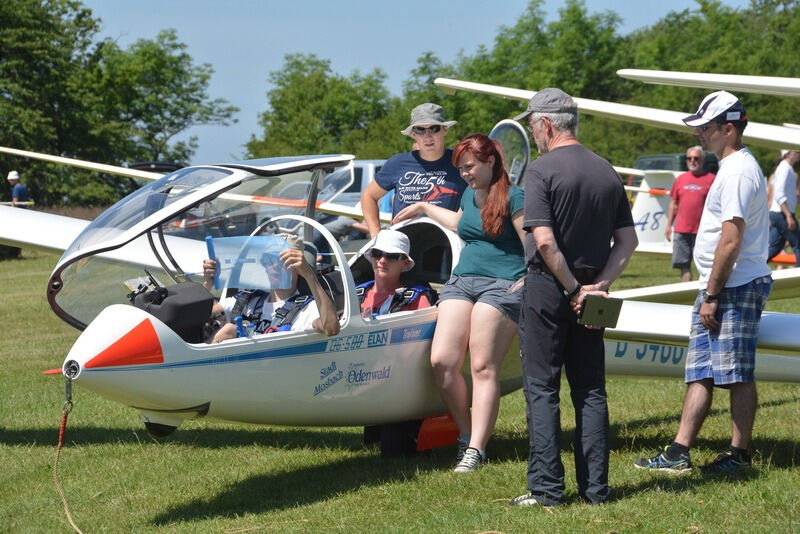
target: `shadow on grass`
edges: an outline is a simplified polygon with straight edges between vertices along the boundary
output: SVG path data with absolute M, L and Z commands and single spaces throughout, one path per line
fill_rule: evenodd
M 73 443 L 80 445 L 129 444 L 147 443 L 182 444 L 212 449 L 250 446 L 254 445 L 281 448 L 301 448 L 322 449 L 335 448 L 351 450 L 359 450 L 364 447 L 361 433 L 357 431 L 347 432 L 336 429 L 327 430 L 322 428 L 317 430 L 297 428 L 259 428 L 252 430 L 216 428 L 177 430 L 174 434 L 159 440 L 150 437 L 144 427 L 136 429 L 75 426 L 66 428 L 66 447 Z M 17 430 L 0 428 L 0 444 L 6 445 L 45 446 L 55 446 L 58 438 L 58 427 L 51 429 L 23 429 Z
M 313 504 L 343 493 L 351 492 L 365 486 L 374 486 L 393 482 L 414 480 L 419 474 L 439 468 L 438 462 L 430 454 L 412 458 L 384 460 L 374 456 L 353 458 L 336 462 L 250 477 L 208 498 L 193 500 L 179 506 L 173 507 L 153 518 L 152 524 L 162 526 L 180 522 L 202 520 L 221 517 L 236 517 L 246 514 L 257 514 Z
M 723 482 L 743 482 L 757 478 L 761 475 L 757 468 L 751 468 L 734 475 L 722 476 L 703 476 L 695 470 L 691 474 L 679 475 L 672 475 L 661 473 L 646 473 L 650 476 L 645 479 L 635 483 L 619 484 L 613 487 L 610 501 L 626 499 L 647 491 L 656 490 L 671 493 L 682 493 L 688 490 L 693 490 L 706 485 Z
M 674 414 L 615 422 L 610 425 L 611 450 L 622 453 L 646 451 L 646 454 L 654 453 L 670 443 L 673 436 L 654 435 L 648 431 L 648 427 L 659 427 L 667 423 L 673 423 L 672 431 L 677 432 L 680 412 Z M 755 462 L 775 468 L 792 468 L 800 466 L 800 444 L 796 441 L 784 439 L 776 439 L 760 436 L 758 430 L 759 420 L 757 415 L 755 433 L 751 448 Z M 489 444 L 490 454 L 493 459 L 527 461 L 529 450 L 529 443 L 527 433 L 494 434 Z M 701 433 L 694 446 L 721 452 L 727 449 L 730 444 L 729 438 L 715 439 L 704 438 Z M 759 404 L 759 410 L 800 402 L 800 397 L 793 396 L 787 398 L 768 401 Z M 574 428 L 562 432 L 561 441 L 561 450 L 571 450 L 574 434 Z M 729 414 L 728 408 L 712 408 L 708 417 Z M 633 433 L 634 437 L 625 437 Z M 570 403 L 568 395 L 566 401 Z

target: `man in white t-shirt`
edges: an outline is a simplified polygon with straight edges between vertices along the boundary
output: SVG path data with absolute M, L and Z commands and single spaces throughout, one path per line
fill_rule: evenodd
M 635 467 L 678 473 L 691 470 L 689 451 L 709 411 L 715 386 L 729 389 L 733 428 L 730 448 L 700 470 L 705 474 L 731 473 L 750 466 L 748 450 L 757 404 L 757 393 L 753 375 L 757 335 L 762 311 L 771 288 L 771 272 L 767 264 L 768 208 L 765 178 L 755 158 L 742 143 L 742 135 L 748 121 L 744 107 L 734 95 L 720 90 L 705 97 L 696 113 L 682 120 L 694 128 L 703 148 L 716 154 L 720 162 L 719 171 L 706 199 L 695 244 L 694 260 L 699 272 L 700 289 L 693 311 L 685 374 L 687 389 L 678 432 L 672 444 L 651 458 L 640 458 L 635 463 Z
M 784 249 L 786 240 L 790 243 L 796 259 L 796 265 L 800 267 L 800 231 L 795 213 L 797 202 L 797 176 L 793 167 L 800 159 L 800 152 L 795 150 L 789 150 L 782 154 L 783 158 L 776 168 L 772 182 L 774 192 L 769 215 L 770 225 L 768 258 L 772 258 Z
M 329 336 L 336 335 L 340 328 L 337 312 L 330 296 L 323 289 L 312 266 L 316 264 L 317 251 L 313 244 L 301 240 L 295 236 L 287 236 L 291 248 L 282 251 L 277 257 L 262 260 L 267 276 L 271 276 L 270 269 L 280 261 L 291 273 L 291 286 L 287 289 L 274 289 L 268 293 L 261 291 L 243 291 L 233 297 L 224 298 L 213 306 L 212 315 L 225 314 L 226 322 L 214 336 L 213 343 L 237 337 L 236 326 L 233 321 L 236 316 L 241 316 L 253 326 L 255 334 L 260 334 L 286 330 L 296 331 L 314 329 Z M 213 285 L 213 279 L 216 269 L 216 262 L 212 258 L 203 261 L 204 285 L 210 289 Z M 311 290 L 313 298 L 299 294 L 298 283 L 299 276 L 303 277 Z

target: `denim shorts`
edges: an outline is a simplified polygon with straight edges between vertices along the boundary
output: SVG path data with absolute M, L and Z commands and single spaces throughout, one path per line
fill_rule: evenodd
M 719 294 L 719 304 L 716 316 L 721 325 L 718 331 L 711 332 L 702 325 L 698 311 L 703 302 L 702 292 L 699 293 L 693 309 L 691 329 L 685 371 L 685 379 L 687 383 L 712 378 L 715 386 L 728 386 L 734 383 L 748 383 L 754 381 L 756 343 L 760 322 L 761 314 L 771 289 L 772 279 L 767 275 L 737 287 L 725 288 Z
M 440 291 L 438 302 L 450 299 L 464 300 L 473 303 L 481 302 L 495 307 L 515 323 L 519 320 L 521 301 L 523 291 L 519 290 L 513 293 L 508 293 L 509 288 L 515 281 L 481 276 L 462 276 L 452 275 Z

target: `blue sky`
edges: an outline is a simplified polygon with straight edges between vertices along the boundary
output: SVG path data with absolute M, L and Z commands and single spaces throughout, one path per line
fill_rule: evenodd
M 188 133 L 199 137 L 199 147 L 192 163 L 212 163 L 242 158 L 245 144 L 253 134 L 259 135 L 258 115 L 266 109 L 267 76 L 282 66 L 284 56 L 289 53 L 313 53 L 330 61 L 335 72 L 346 75 L 357 69 L 364 73 L 378 67 L 386 71 L 388 88 L 395 94 L 400 94 L 402 84 L 422 53 L 432 51 L 444 62 L 453 61 L 461 50 L 469 56 L 482 44 L 490 47 L 501 26 L 512 26 L 528 4 L 528 0 L 474 1 L 406 0 L 402 2 L 371 0 L 295 0 L 291 2 L 260 0 L 138 0 L 134 2 L 119 0 L 83 0 L 101 21 L 100 37 L 113 37 L 123 48 L 139 38 L 153 38 L 161 29 L 174 28 L 196 63 L 210 63 L 215 71 L 210 86 L 210 97 L 224 98 L 240 108 L 237 124 L 227 127 L 202 126 L 191 129 Z M 694 0 L 649 1 L 645 0 L 585 0 L 590 13 L 613 10 L 624 19 L 619 31 L 624 34 L 652 24 L 672 11 L 697 8 Z M 556 19 L 563 2 L 546 0 L 544 7 L 548 20 Z M 733 0 L 725 3 L 734 6 L 748 5 L 746 0 Z

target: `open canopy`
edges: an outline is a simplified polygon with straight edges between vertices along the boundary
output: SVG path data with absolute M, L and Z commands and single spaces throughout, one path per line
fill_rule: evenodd
M 207 257 L 206 238 L 248 236 L 255 233 L 303 232 L 301 223 L 285 227 L 263 224 L 269 217 L 289 213 L 313 215 L 316 201 L 332 200 L 352 183 L 352 155 L 324 155 L 252 160 L 226 165 L 190 167 L 179 170 L 145 186 L 115 204 L 89 224 L 65 252 L 51 276 L 48 288 L 48 300 L 55 313 L 72 325 L 82 330 L 102 309 L 111 304 L 127 302 L 126 296 L 130 289 L 123 282 L 150 274 L 154 280 L 163 285 L 192 279 L 192 274 L 201 270 L 202 259 Z

